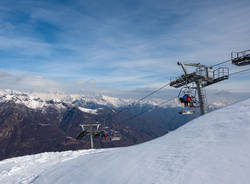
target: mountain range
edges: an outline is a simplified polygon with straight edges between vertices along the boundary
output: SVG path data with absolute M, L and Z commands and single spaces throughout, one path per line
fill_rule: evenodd
M 99 148 L 127 146 L 144 142 L 163 135 L 181 126 L 192 119 L 198 116 L 199 111 L 196 114 L 188 116 L 182 116 L 177 113 L 182 109 L 176 98 L 169 101 L 160 98 L 147 100 L 140 102 L 132 99 L 118 98 L 101 95 L 93 96 L 79 95 L 75 94 L 71 95 L 58 93 L 54 94 L 29 93 L 10 90 L 0 90 L 0 160 L 12 157 L 49 151 L 57 151 L 86 149 L 90 147 L 88 135 L 81 140 L 74 139 L 82 131 L 80 125 L 86 123 L 100 123 L 101 127 L 105 127 L 112 131 L 117 132 L 122 139 L 115 141 L 107 141 L 100 137 L 94 138 L 95 147 Z M 209 105 L 211 110 L 227 105 L 228 104 L 223 102 L 217 103 L 215 102 Z M 232 98 L 231 101 L 226 101 L 232 103 Z

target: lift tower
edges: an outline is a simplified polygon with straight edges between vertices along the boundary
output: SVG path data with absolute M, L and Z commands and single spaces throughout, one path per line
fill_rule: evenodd
M 99 128 L 101 124 L 97 123 L 95 124 L 82 124 L 80 125 L 83 131 L 78 135 L 77 139 L 80 139 L 86 135 L 89 135 L 90 137 L 90 141 L 91 149 L 95 148 L 94 147 L 94 144 L 93 137 L 99 135 L 103 132 L 103 130 L 99 130 Z
M 212 67 L 206 66 L 199 63 L 190 63 L 178 62 L 177 64 L 181 66 L 184 72 L 185 73 L 181 76 L 176 78 L 170 82 L 170 86 L 177 88 L 187 86 L 190 84 L 195 84 L 195 89 L 197 90 L 199 99 L 199 104 L 201 116 L 202 115 L 206 113 L 206 103 L 205 101 L 206 97 L 203 88 L 212 84 L 225 80 L 229 78 L 229 69 L 226 67 L 220 67 L 214 70 L 213 69 Z M 197 69 L 193 72 L 188 74 L 186 67 L 189 66 L 194 67 Z

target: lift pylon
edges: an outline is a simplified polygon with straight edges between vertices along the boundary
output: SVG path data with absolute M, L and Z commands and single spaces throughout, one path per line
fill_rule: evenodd
M 195 81 L 197 88 L 198 95 L 199 99 L 200 107 L 200 111 L 202 115 L 206 113 L 207 109 L 206 110 L 205 97 L 206 99 L 205 94 L 202 87 L 201 82 L 203 81 L 197 80 L 199 81 Z
M 90 145 L 92 150 L 94 147 L 94 137 L 100 136 L 102 138 L 105 138 L 106 142 L 105 140 L 106 143 L 108 138 L 109 141 L 120 141 L 121 139 L 121 135 L 119 132 L 108 127 L 101 127 L 101 124 L 97 122 L 98 123 L 92 124 L 81 124 L 82 132 L 75 138 L 79 140 L 81 139 L 85 136 L 90 136 Z M 103 143 L 103 139 L 101 140 Z
M 212 67 L 206 66 L 199 63 L 188 63 L 178 62 L 177 64 L 181 66 L 184 72 L 183 76 L 178 77 L 171 81 L 169 85 L 176 88 L 187 86 L 190 84 L 194 84 L 196 85 L 196 89 L 198 93 L 200 110 L 201 115 L 205 114 L 206 112 L 206 106 L 205 99 L 206 97 L 203 88 L 221 81 L 225 80 L 229 78 L 229 69 L 226 67 L 221 67 L 214 70 L 213 71 Z M 190 73 L 187 72 L 186 66 L 189 66 L 196 67 L 196 69 L 194 72 Z
M 91 149 L 95 148 L 94 147 L 94 143 L 93 138 L 94 136 L 99 135 L 101 134 L 102 130 L 99 130 L 99 128 L 101 124 L 97 123 L 95 124 L 82 124 L 80 125 L 82 129 L 82 132 L 78 135 L 77 139 L 81 139 L 84 136 L 89 135 L 90 137 L 90 141 Z

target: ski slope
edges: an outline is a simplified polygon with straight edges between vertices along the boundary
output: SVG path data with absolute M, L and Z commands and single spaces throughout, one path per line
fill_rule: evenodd
M 149 142 L 129 147 L 110 149 L 72 151 L 40 154 L 16 158 L 5 160 L 0 162 L 0 184 L 20 183 L 49 184 L 76 184 L 80 183 L 99 184 L 126 184 L 130 183 L 137 184 L 222 184 L 236 184 L 234 183 L 246 184 L 250 184 L 250 99 L 207 114 L 190 122 L 182 127 L 164 136 Z

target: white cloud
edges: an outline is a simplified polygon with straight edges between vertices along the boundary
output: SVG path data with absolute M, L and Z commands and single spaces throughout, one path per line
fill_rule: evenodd
M 36 74 L 32 68 L 27 68 L 28 75 L 8 74 L 4 77 L 9 83 L 3 81 L 2 87 L 15 87 L 35 90 L 39 89 L 84 90 L 88 85 L 88 90 L 102 91 L 111 89 L 130 90 L 149 86 L 156 87 L 168 81 L 171 76 L 178 76 L 182 74 L 180 67 L 176 65 L 176 61 L 199 62 L 210 65 L 228 59 L 232 50 L 243 50 L 249 48 L 250 34 L 250 28 L 249 24 L 250 10 L 249 3 L 243 1 L 235 2 L 231 1 L 225 4 L 218 2 L 199 2 L 185 2 L 179 3 L 178 8 L 176 3 L 161 1 L 154 2 L 146 1 L 141 6 L 126 13 L 122 13 L 115 16 L 92 16 L 72 6 L 64 6 L 63 3 L 56 6 L 45 2 L 38 2 L 37 6 L 29 6 L 29 1 L 12 9 L 20 8 L 31 16 L 29 22 L 19 25 L 12 24 L 2 18 L 10 10 L 4 9 L 0 14 L 0 50 L 27 55 L 27 62 L 36 61 L 38 56 L 45 58 L 36 67 Z M 33 34 L 34 24 L 38 21 L 43 21 L 55 26 L 60 30 L 57 35 L 60 41 L 55 43 L 49 43 Z M 236 78 L 227 88 L 235 88 L 245 91 L 248 80 L 240 86 L 241 78 Z M 28 37 L 21 34 L 26 30 L 31 30 Z M 17 70 L 24 70 L 20 61 L 18 68 L 12 67 Z M 87 4 L 78 2 L 82 6 Z M 56 53 L 56 49 L 63 50 Z M 148 19 L 142 19 L 144 15 Z M 64 54 L 64 50 L 70 52 Z M 151 5 L 155 10 L 150 9 Z M 10 62 L 7 58 L 5 62 Z M 151 10 L 155 13 L 147 11 Z
M 49 56 L 51 53 L 52 46 L 49 44 L 44 42 L 28 39 L 30 38 L 19 37 L 15 37 L 11 38 L 3 36 L 0 36 L 0 49 L 3 50 L 7 51 L 11 50 L 13 52 L 28 56 L 41 56 L 46 57 L 44 56 Z

